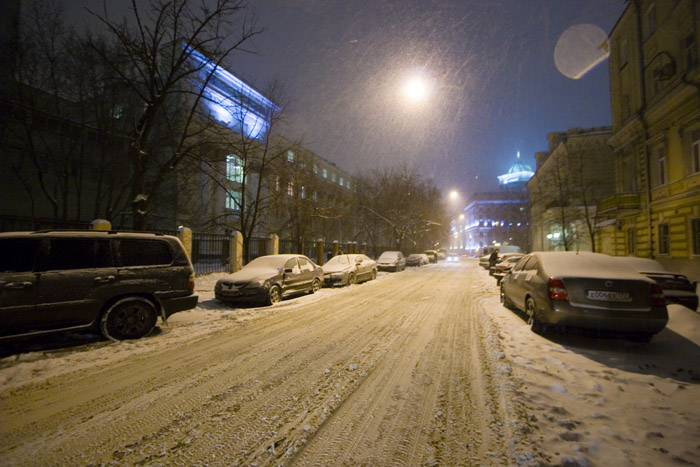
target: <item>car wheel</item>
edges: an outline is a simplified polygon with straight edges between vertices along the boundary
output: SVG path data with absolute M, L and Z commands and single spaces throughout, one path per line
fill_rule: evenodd
M 500 291 L 500 302 L 502 303 L 504 307 L 511 309 L 512 307 L 512 303 L 508 297 L 506 295 L 503 287 L 501 284 Z
M 314 278 L 316 279 L 313 279 L 311 287 L 311 293 L 314 293 L 321 289 L 322 285 L 320 280 L 318 278 Z
M 371 273 L 371 279 L 369 280 L 373 280 L 376 279 L 377 275 L 377 270 L 375 269 L 373 269 Z
M 268 305 L 272 305 L 281 301 L 282 296 L 282 292 L 280 287 L 277 285 L 272 285 L 269 290 L 268 293 Z
M 526 313 L 528 317 L 527 323 L 531 328 L 534 333 L 541 335 L 546 332 L 546 325 L 542 321 L 536 309 L 534 300 L 532 298 L 528 298 L 526 304 Z
M 354 273 L 350 273 L 348 280 L 348 285 L 352 285 L 356 283 L 357 282 L 356 277 Z
M 100 328 L 103 335 L 108 338 L 115 341 L 137 339 L 145 336 L 151 332 L 155 326 L 157 318 L 156 309 L 152 302 L 142 297 L 130 297 L 119 300 L 107 309 L 100 320 Z

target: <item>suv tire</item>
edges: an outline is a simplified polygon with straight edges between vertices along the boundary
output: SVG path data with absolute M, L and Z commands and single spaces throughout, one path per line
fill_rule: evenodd
M 119 300 L 110 306 L 102 316 L 100 323 L 100 328 L 103 335 L 108 338 L 115 341 L 133 339 L 137 339 L 145 336 L 151 332 L 155 326 L 157 318 L 156 310 L 152 302 L 142 297 L 127 297 Z

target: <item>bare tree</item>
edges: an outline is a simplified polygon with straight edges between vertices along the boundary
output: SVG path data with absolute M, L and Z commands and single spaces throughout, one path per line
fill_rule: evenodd
M 363 229 L 374 242 L 386 242 L 396 248 L 420 251 L 424 249 L 432 248 L 435 242 L 444 238 L 449 227 L 447 216 L 440 192 L 431 182 L 422 180 L 416 170 L 405 166 L 399 169 L 386 169 L 376 171 L 364 179 L 358 194 L 359 200 L 358 209 L 363 212 Z
M 114 20 L 105 12 L 91 12 L 106 27 L 111 43 L 97 42 L 92 45 L 114 74 L 116 86 L 120 86 L 136 105 L 126 115 L 130 122 L 129 146 L 127 152 L 131 167 L 130 194 L 129 200 L 132 216 L 133 228 L 139 230 L 146 228 L 150 205 L 165 182 L 172 180 L 175 168 L 201 146 L 201 136 L 205 130 L 201 120 L 201 103 L 216 73 L 248 39 L 260 32 L 247 14 L 247 4 L 239 0 L 202 1 L 197 5 L 192 0 L 152 0 L 146 9 L 141 8 L 141 2 L 131 1 L 131 19 Z

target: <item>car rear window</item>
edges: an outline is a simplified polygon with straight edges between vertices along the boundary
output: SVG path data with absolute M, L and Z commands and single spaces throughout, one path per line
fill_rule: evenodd
M 173 256 L 169 246 L 166 242 L 158 240 L 142 239 L 119 239 L 120 263 L 123 267 L 134 266 L 169 265 L 173 262 Z
M 0 272 L 25 272 L 32 271 L 35 262 L 36 256 L 39 246 L 39 240 L 27 238 L 9 238 L 5 239 L 0 239 Z
M 78 238 L 51 238 L 49 245 L 49 252 L 46 265 L 43 269 L 50 270 L 64 270 L 97 268 L 112 267 L 114 263 L 108 239 Z

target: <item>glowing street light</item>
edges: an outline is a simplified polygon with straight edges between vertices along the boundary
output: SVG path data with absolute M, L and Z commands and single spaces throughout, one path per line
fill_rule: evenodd
M 404 93 L 409 100 L 414 101 L 421 101 L 426 97 L 427 93 L 427 85 L 425 81 L 420 78 L 416 77 L 408 81 L 404 87 Z

